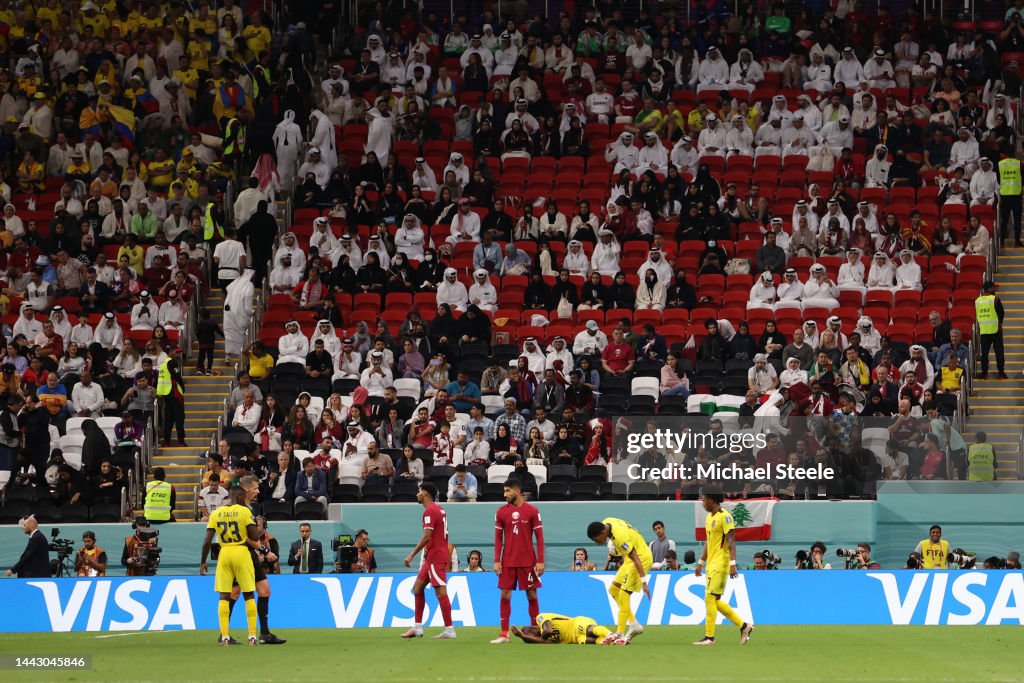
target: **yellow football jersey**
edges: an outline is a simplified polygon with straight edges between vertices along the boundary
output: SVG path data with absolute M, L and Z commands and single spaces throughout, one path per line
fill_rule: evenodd
M 725 508 L 721 508 L 715 513 L 708 513 L 705 526 L 706 533 L 707 561 L 708 570 L 714 569 L 727 570 L 730 562 L 729 546 L 726 538 L 727 534 L 735 528 L 735 523 L 730 513 Z
M 616 518 L 605 518 L 602 523 L 609 525 L 611 529 L 612 553 L 626 559 L 634 549 L 641 561 L 648 557 L 648 562 L 652 561 L 650 549 L 642 535 L 626 521 Z
M 251 510 L 246 506 L 235 504 L 219 508 L 211 514 L 207 528 L 215 530 L 221 547 L 236 546 L 245 546 L 248 538 L 247 528 L 255 524 Z
M 583 637 L 583 643 L 586 639 L 586 624 L 582 623 L 580 619 L 552 613 L 540 613 L 536 619 L 536 624 L 539 628 L 543 627 L 544 622 L 550 622 L 552 629 L 557 635 L 559 644 L 578 644 L 580 641 L 580 633 Z M 586 622 L 592 622 L 588 618 Z

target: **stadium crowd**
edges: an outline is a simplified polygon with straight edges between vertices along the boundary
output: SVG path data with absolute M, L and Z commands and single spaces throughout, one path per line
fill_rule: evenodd
M 1014 158 L 1024 30 L 1018 2 L 997 21 L 955 21 L 908 10 L 898 18 L 848 1 L 787 14 L 784 7 L 755 2 L 733 17 L 724 4 L 650 12 L 604 2 L 548 17 L 531 16 L 520 3 L 445 19 L 384 4 L 366 8 L 330 42 L 339 11 L 333 3 L 278 3 L 279 26 L 255 3 L 49 2 L 2 8 L 8 70 L 0 72 L 6 277 L 8 394 L 38 394 L 58 431 L 70 414 L 151 410 L 150 391 L 195 302 L 212 283 L 266 283 L 270 293 L 258 338 L 242 350 L 247 370 L 230 402 L 224 464 L 264 474 L 265 500 L 408 499 L 407 485 L 433 473 L 450 480 L 455 465 L 492 466 L 570 465 L 575 486 L 585 467 L 613 462 L 611 414 L 697 412 L 696 398 L 716 394 L 730 411 L 878 417 L 954 413 L 978 322 L 983 342 L 1001 305 L 976 309 L 996 238 L 1020 240 L 1020 167 Z M 290 191 L 295 208 L 289 233 L 269 252 L 267 204 Z M 253 174 L 227 215 L 222 202 L 236 164 Z M 99 383 L 104 402 L 83 409 L 74 396 Z M 280 475 L 278 453 L 297 452 Z M 328 55 L 326 73 L 316 68 L 317 48 Z M 224 322 L 230 354 L 239 335 Z M 1001 339 L 993 345 L 1003 375 Z
M 302 100 L 296 86 L 270 93 L 272 82 L 280 82 L 263 63 L 280 70 L 312 61 L 313 35 L 303 27 L 323 17 L 328 36 L 338 13 L 329 2 L 311 8 L 302 3 L 177 2 L 42 0 L 0 3 L 0 189 L 4 204 L 0 227 L 0 310 L 4 343 L 0 367 L 0 484 L 5 488 L 5 521 L 15 521 L 25 504 L 54 502 L 65 519 L 80 513 L 65 508 L 79 504 L 117 507 L 145 427 L 165 382 L 173 395 L 181 389 L 162 377 L 176 346 L 185 346 L 192 307 L 203 301 L 211 273 L 220 281 L 236 278 L 244 264 L 244 249 L 221 247 L 226 221 L 222 201 L 236 162 L 245 157 L 244 129 L 272 116 L 267 109 L 287 96 Z M 272 8 L 288 18 L 290 33 L 279 30 L 274 45 L 269 13 Z M 57 514 L 43 506 L 40 518 Z
M 1021 195 L 1014 168 L 1020 9 L 1010 7 L 1003 22 L 956 22 L 909 11 L 897 18 L 849 2 L 786 16 L 782 6 L 752 5 L 739 18 L 717 5 L 686 25 L 683 8 L 666 7 L 658 16 L 600 4 L 556 17 L 497 17 L 489 10 L 447 22 L 376 8 L 366 30 L 349 36 L 347 53 L 330 62 L 304 146 L 300 113 L 285 115 L 274 134 L 281 183 L 295 182 L 295 218 L 274 256 L 260 338 L 245 349 L 249 370 L 226 418 L 237 432 L 221 463 L 270 471 L 277 452 L 294 453 L 288 478 L 277 475 L 264 501 L 411 500 L 411 482 L 432 477 L 450 499 L 477 499 L 510 466 L 539 475 L 539 487 L 569 478 L 578 489 L 550 486 L 550 495 L 598 495 L 602 475 L 581 468 L 617 462 L 608 415 L 696 413 L 704 400 L 740 414 L 877 418 L 915 434 L 910 467 L 893 466 L 879 448 L 877 470 L 895 478 L 967 477 L 966 443 L 937 426 L 956 412 L 978 320 L 975 299 L 996 291 L 984 278 L 996 238 L 1019 238 L 1019 210 L 995 225 L 997 201 L 1014 210 Z

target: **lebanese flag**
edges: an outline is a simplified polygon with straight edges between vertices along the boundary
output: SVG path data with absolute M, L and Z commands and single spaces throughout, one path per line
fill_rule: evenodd
M 736 542 L 770 540 L 773 510 L 778 499 L 767 499 L 724 501 L 723 507 L 733 518 L 735 526 L 735 538 Z M 701 501 L 694 501 L 695 519 L 695 533 L 697 541 L 706 541 L 706 533 L 705 528 L 707 513 Z

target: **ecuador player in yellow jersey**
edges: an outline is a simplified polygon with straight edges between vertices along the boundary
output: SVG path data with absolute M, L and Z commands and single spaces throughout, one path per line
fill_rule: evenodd
M 536 618 L 536 626 L 529 626 L 521 628 L 515 626 L 511 627 L 511 632 L 525 642 L 535 644 L 600 644 L 604 645 L 621 642 L 619 634 L 611 633 L 608 628 L 599 625 L 592 619 L 585 617 L 571 617 L 550 613 L 541 613 Z
M 215 576 L 215 589 L 220 595 L 218 611 L 222 646 L 230 644 L 229 627 L 232 586 L 236 581 L 245 600 L 249 645 L 257 645 L 257 606 L 254 598 L 255 584 L 255 570 L 247 542 L 260 540 L 251 510 L 245 505 L 246 495 L 244 488 L 237 486 L 229 491 L 233 504 L 216 509 L 211 515 L 202 549 L 200 573 L 205 575 L 207 568 L 206 560 L 210 551 L 214 534 L 218 536 L 220 547 Z
M 740 645 L 747 643 L 754 628 L 753 624 L 743 621 L 736 613 L 722 598 L 728 576 L 737 576 L 736 551 L 734 532 L 735 525 L 731 514 L 721 506 L 725 495 L 719 490 L 706 488 L 703 493 L 703 505 L 708 514 L 705 522 L 706 540 L 704 550 L 695 570 L 696 576 L 700 577 L 706 563 L 707 566 L 707 579 L 705 592 L 706 616 L 705 637 L 693 645 L 713 645 L 715 641 L 716 615 L 720 613 L 733 623 L 740 627 Z
M 589 538 L 599 545 L 607 544 L 612 554 L 621 557 L 623 561 L 608 591 L 619 607 L 618 622 L 618 631 L 624 634 L 623 639 L 627 642 L 644 631 L 643 627 L 635 618 L 630 603 L 631 595 L 640 590 L 650 598 L 649 589 L 642 579 L 650 570 L 653 559 L 649 546 L 641 534 L 626 521 L 609 517 L 599 522 L 595 521 L 589 524 L 587 532 Z

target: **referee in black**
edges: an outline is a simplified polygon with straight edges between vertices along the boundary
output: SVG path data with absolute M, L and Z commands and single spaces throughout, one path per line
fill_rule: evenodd
M 269 607 L 269 601 L 271 594 L 270 584 L 263 566 L 263 562 L 252 545 L 248 545 L 250 555 L 254 566 L 257 598 L 257 611 L 260 628 L 259 643 L 269 645 L 283 644 L 287 641 L 270 632 L 268 623 Z M 246 494 L 246 504 L 250 505 L 257 500 L 259 493 L 259 481 L 255 476 L 247 475 L 240 479 L 239 484 Z M 241 592 L 236 582 L 233 586 L 229 604 L 232 610 Z M 232 638 L 229 644 L 238 644 Z

